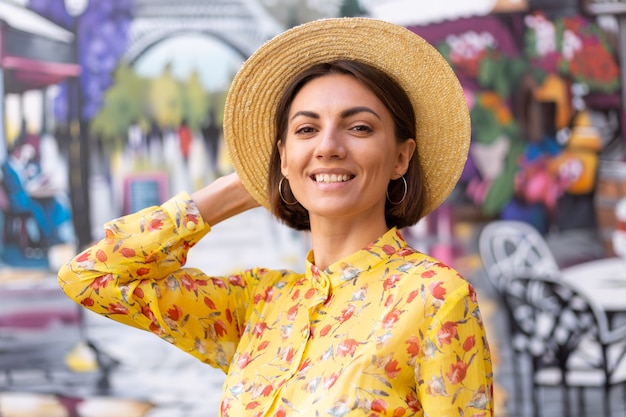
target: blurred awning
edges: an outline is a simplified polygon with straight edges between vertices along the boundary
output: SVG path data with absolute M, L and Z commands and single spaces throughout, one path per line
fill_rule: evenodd
M 443 1 L 421 0 L 360 0 L 367 10 L 370 16 L 405 26 L 424 25 L 463 18 L 487 15 L 493 13 L 504 13 L 528 10 L 528 0 L 447 0 Z
M 60 82 L 69 77 L 74 77 L 80 75 L 80 67 L 76 64 L 74 42 L 74 37 L 72 33 L 24 7 L 6 2 L 0 2 L 0 37 L 3 47 L 0 51 L 0 66 L 4 71 L 4 79 L 5 93 L 20 93 L 24 91 L 40 88 Z

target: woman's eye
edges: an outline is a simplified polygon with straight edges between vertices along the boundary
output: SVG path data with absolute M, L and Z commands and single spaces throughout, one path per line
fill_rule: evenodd
M 303 134 L 312 133 L 316 130 L 315 129 L 309 126 L 305 127 L 302 127 L 296 130 L 295 133 L 298 134 Z
M 357 125 L 353 127 L 350 129 L 356 131 L 361 132 L 372 132 L 373 130 L 370 126 L 366 125 Z

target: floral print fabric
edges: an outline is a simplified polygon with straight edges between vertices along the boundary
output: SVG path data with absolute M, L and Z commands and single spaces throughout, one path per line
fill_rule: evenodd
M 107 223 L 105 238 L 77 256 L 59 271 L 59 282 L 66 294 L 83 306 L 112 319 L 151 332 L 227 374 L 220 411 L 220 416 L 491 416 L 493 375 L 487 340 L 473 287 L 452 269 L 409 247 L 398 230 L 391 229 L 374 243 L 321 271 L 314 264 L 314 253 L 308 254 L 305 273 L 258 268 L 227 276 L 209 276 L 196 269 L 183 268 L 189 249 L 210 230 L 187 194 L 182 193 L 159 207 L 153 207 Z

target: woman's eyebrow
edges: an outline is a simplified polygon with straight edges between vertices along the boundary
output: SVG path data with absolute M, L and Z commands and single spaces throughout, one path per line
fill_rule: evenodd
M 368 107 L 362 106 L 357 106 L 359 107 L 355 107 L 344 110 L 341 114 L 341 117 L 344 118 L 363 112 L 371 113 L 372 114 L 380 120 L 381 118 L 375 111 Z
M 302 110 L 304 111 L 299 111 L 294 114 L 291 119 L 292 122 L 296 117 L 301 116 L 309 117 L 310 118 L 319 119 L 320 117 L 317 113 L 310 111 Z
M 344 110 L 340 114 L 342 118 L 346 118 L 359 113 L 364 112 L 370 113 L 379 119 L 382 119 L 375 111 L 368 107 L 363 106 L 359 106 Z M 316 112 L 303 110 L 297 112 L 292 116 L 291 121 L 293 121 L 296 117 L 301 116 L 309 117 L 315 119 L 319 119 L 320 117 Z

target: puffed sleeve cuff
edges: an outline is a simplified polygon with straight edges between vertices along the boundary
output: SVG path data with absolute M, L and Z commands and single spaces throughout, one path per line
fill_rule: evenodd
M 173 222 L 177 232 L 180 237 L 186 240 L 193 245 L 202 238 L 205 234 L 209 232 L 211 228 L 209 224 L 204 221 L 195 202 L 191 198 L 189 194 L 185 192 L 179 193 L 162 204 L 161 207 L 168 215 Z

